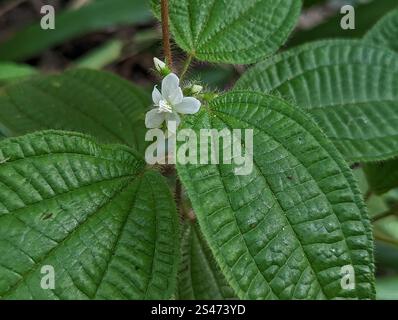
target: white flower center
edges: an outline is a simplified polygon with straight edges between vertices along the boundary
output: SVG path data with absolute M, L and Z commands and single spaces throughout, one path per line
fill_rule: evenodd
M 172 107 L 170 103 L 166 100 L 160 100 L 159 103 L 159 112 L 165 112 L 172 113 Z

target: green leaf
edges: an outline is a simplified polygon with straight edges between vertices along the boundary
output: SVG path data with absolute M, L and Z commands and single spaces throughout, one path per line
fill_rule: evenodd
M 169 6 L 171 30 L 178 45 L 189 54 L 200 60 L 207 61 L 246 64 L 258 61 L 276 51 L 284 43 L 297 22 L 301 9 L 301 0 L 230 0 L 226 1 L 214 0 L 169 0 Z M 159 18 L 159 0 L 151 0 L 155 13 Z
M 398 34 L 398 8 L 391 12 L 379 21 L 364 37 L 365 41 L 368 41 L 380 45 L 388 47 L 397 52 L 398 52 L 398 40 L 397 42 Z
M 256 65 L 239 80 L 236 88 L 256 90 L 263 92 L 276 92 L 309 112 L 343 154 L 348 161 L 374 161 L 387 159 L 398 155 L 398 55 L 392 51 L 356 41 L 347 41 L 341 40 L 318 42 L 302 46 L 276 56 Z
M 0 47 L 0 60 L 23 60 L 31 57 L 51 47 L 55 46 L 73 38 L 98 30 L 114 26 L 146 22 L 150 20 L 151 14 L 146 1 L 138 0 L 104 0 L 100 1 L 95 1 L 79 9 L 56 13 L 55 30 L 42 30 L 39 21 L 21 30 L 8 40 L 2 43 Z
M 369 186 L 373 193 L 378 194 L 382 194 L 387 192 L 394 188 L 398 187 L 398 159 L 394 159 L 389 161 L 371 164 L 365 165 L 364 167 L 364 171 L 369 184 Z
M 215 261 L 211 251 L 208 246 L 199 229 L 196 225 L 188 225 L 182 240 L 182 262 L 180 268 L 178 280 L 178 298 L 184 300 L 213 300 L 236 299 L 235 294 L 228 284 Z
M 22 64 L 18 64 L 10 62 L 0 62 L 0 84 L 6 83 L 9 82 L 14 82 L 23 78 L 31 76 L 37 73 L 37 72 L 34 68 L 27 65 Z
M 177 165 L 178 172 L 191 200 L 200 225 L 217 261 L 237 295 L 243 299 L 292 299 L 373 298 L 373 247 L 369 219 L 359 191 L 350 169 L 332 144 L 310 118 L 297 108 L 291 106 L 278 98 L 257 93 L 237 92 L 224 95 L 211 102 L 207 111 L 203 110 L 196 116 L 187 118 L 184 126 L 195 130 L 206 129 L 254 129 L 253 155 L 254 169 L 249 175 L 235 175 L 235 165 L 222 164 L 194 165 Z M 344 290 L 341 286 L 341 267 L 350 265 L 355 269 L 356 285 L 355 290 Z
M 381 240 L 389 243 L 393 244 L 398 247 L 398 216 L 391 213 L 397 210 L 397 206 L 396 195 L 394 201 L 389 210 L 389 216 L 384 216 L 384 218 L 380 219 L 373 223 L 373 232 L 376 237 Z
M 345 30 L 340 27 L 341 20 L 343 16 L 340 12 L 339 7 L 334 16 L 313 28 L 307 30 L 296 32 L 288 43 L 287 46 L 296 46 L 311 41 L 335 38 L 360 38 L 371 28 L 377 23 L 377 21 L 390 11 L 397 7 L 397 1 L 393 0 L 371 1 L 367 3 L 360 0 L 351 0 L 350 3 L 346 3 L 342 2 L 341 7 L 345 4 L 351 4 L 355 6 L 355 29 L 351 29 Z
M 118 77 L 106 72 L 87 70 L 72 70 L 59 75 L 36 78 L 29 81 L 5 88 L 5 93 L 0 94 L 0 129 L 8 136 L 15 136 L 39 130 L 50 129 L 56 129 L 80 132 L 90 134 L 105 142 L 122 143 L 133 146 L 141 152 L 145 147 L 145 131 L 144 120 L 145 112 L 150 104 L 150 98 L 145 92 Z
M 142 172 L 144 164 L 128 147 L 113 145 L 100 145 L 91 139 L 80 134 L 52 131 L 48 131 L 0 141 L 0 155 L 4 160 L 0 167 L 0 249 L 1 253 L 0 274 L 0 298 L 8 299 L 169 299 L 175 289 L 175 280 L 178 264 L 178 224 L 175 206 L 166 183 L 157 172 Z M 55 274 L 55 289 L 41 289 L 42 266 L 53 266 Z
M 375 250 L 375 258 L 377 265 L 377 267 L 381 269 L 382 270 L 389 270 L 393 271 L 398 269 L 398 247 L 397 243 L 395 244 L 391 244 L 379 241 L 377 241 L 376 243 Z
M 364 169 L 371 189 L 375 194 L 382 194 L 394 188 L 398 187 L 398 159 L 394 159 L 390 161 L 366 165 Z M 398 8 L 381 19 L 365 36 L 364 40 L 368 42 L 387 47 L 397 52 L 398 52 L 398 46 L 396 40 L 398 36 Z
M 81 68 L 100 69 L 104 68 L 104 67 L 118 59 L 121 55 L 123 48 L 123 42 L 120 40 L 110 40 L 98 48 L 96 48 L 90 52 L 86 55 L 80 58 L 76 61 L 74 63 L 77 67 Z

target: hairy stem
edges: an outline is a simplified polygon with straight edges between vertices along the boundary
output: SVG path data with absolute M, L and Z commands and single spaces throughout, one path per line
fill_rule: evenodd
M 168 0 L 161 0 L 161 13 L 162 27 L 163 47 L 166 60 L 166 61 L 168 65 L 172 70 L 173 67 L 173 63 L 171 49 L 170 41 L 169 20 L 169 11 Z

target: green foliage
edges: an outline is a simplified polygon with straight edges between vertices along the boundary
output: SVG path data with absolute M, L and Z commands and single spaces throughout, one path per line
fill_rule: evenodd
M 0 62 L 0 85 L 8 83 L 15 82 L 26 77 L 28 77 L 36 74 L 37 72 L 35 69 L 27 65 L 13 63 L 11 62 Z
M 371 164 L 364 166 L 364 171 L 366 175 L 369 185 L 370 189 L 376 194 L 381 194 L 385 193 L 394 188 L 398 188 L 398 159 L 390 160 L 390 161 Z
M 0 142 L 1 155 L 3 162 L 0 166 L 0 249 L 2 254 L 0 272 L 0 296 L 4 299 L 148 299 L 169 299 L 174 291 L 178 259 L 178 226 L 175 207 L 167 185 L 159 174 L 151 171 L 143 172 L 144 163 L 128 147 L 100 145 L 88 137 L 79 134 L 51 131 L 37 133 Z M 41 268 L 46 265 L 52 265 L 56 273 L 56 284 L 54 290 L 41 290 Z
M 141 151 L 145 149 L 144 133 L 145 135 L 144 114 L 150 105 L 150 100 L 147 94 L 140 89 L 121 79 L 109 73 L 89 70 L 71 70 L 60 75 L 44 76 L 13 86 L 6 87 L 3 94 L 0 93 L 0 130 L 10 136 L 19 135 L 37 130 L 52 129 L 75 131 L 90 134 L 105 142 L 123 143 L 132 146 Z
M 391 12 L 378 22 L 375 27 L 370 30 L 364 37 L 365 41 L 367 41 L 390 48 L 398 53 L 398 43 L 397 39 L 398 33 L 398 8 Z
M 102 46 L 94 50 L 87 55 L 81 58 L 76 61 L 76 66 L 80 68 L 101 69 L 118 58 L 119 58 L 123 49 L 123 45 L 122 41 L 118 40 L 113 40 L 106 43 Z
M 368 180 L 370 189 L 377 194 L 381 194 L 387 192 L 392 189 L 398 187 L 398 160 L 394 159 L 390 161 L 366 165 L 364 169 Z M 398 8 L 397 8 L 378 22 L 365 36 L 364 40 L 368 42 L 387 47 L 397 52 L 398 52 L 397 40 L 398 34 Z
M 351 0 L 350 2 L 357 4 L 355 7 L 355 29 L 351 29 L 345 30 L 340 27 L 340 23 L 343 16 L 338 9 L 335 16 L 320 24 L 313 28 L 296 33 L 288 44 L 290 46 L 295 46 L 306 42 L 323 39 L 340 38 L 361 38 L 369 29 L 373 27 L 376 22 L 387 13 L 397 7 L 397 0 L 372 0 L 367 3 L 365 1 L 357 0 Z
M 94 31 L 113 26 L 129 24 L 148 21 L 150 18 L 150 13 L 146 1 L 140 0 L 104 0 L 100 1 L 94 1 L 90 4 L 83 7 L 81 9 L 57 13 L 55 29 L 47 31 L 42 31 L 39 21 L 21 30 L 8 40 L 1 44 L 0 49 L 0 60 L 23 60 L 31 57 L 51 47 L 78 36 Z
M 396 247 L 396 245 L 382 242 L 376 242 L 376 255 L 375 257 L 378 262 L 378 263 L 382 263 L 384 267 L 386 267 L 392 271 L 397 269 L 398 267 L 398 251 Z
M 188 224 L 182 240 L 182 262 L 180 268 L 178 280 L 178 298 L 185 300 L 189 299 L 204 300 L 213 300 L 236 299 L 233 291 L 228 284 L 215 261 L 211 251 L 201 233 L 197 225 Z
M 335 40 L 318 42 L 301 46 L 278 55 L 258 64 L 246 73 L 238 82 L 237 89 L 250 89 L 263 92 L 273 92 L 293 101 L 300 107 L 310 113 L 348 161 L 373 161 L 391 158 L 398 155 L 398 126 L 396 120 L 396 116 L 398 100 L 398 55 L 392 51 L 356 41 Z
M 273 299 L 372 298 L 375 294 L 372 286 L 373 264 L 370 224 L 356 184 L 348 167 L 332 144 L 310 118 L 298 109 L 277 98 L 251 92 L 239 92 L 224 95 L 210 103 L 209 110 L 187 120 L 185 126 L 198 130 L 204 128 L 254 128 L 254 169 L 251 174 L 243 176 L 234 175 L 234 165 L 177 165 L 178 172 L 187 190 L 202 229 L 219 264 L 238 296 L 243 299 Z M 350 264 L 356 268 L 356 290 L 343 290 L 340 284 L 342 266 Z
M 97 0 L 77 10 L 58 13 L 55 30 L 43 31 L 37 23 L 18 32 L 0 47 L 0 65 L 0 299 L 357 299 L 394 298 L 395 277 L 375 282 L 374 246 L 378 275 L 395 275 L 398 239 L 398 191 L 398 137 L 398 10 L 392 11 L 360 40 L 333 40 L 314 42 L 276 54 L 297 24 L 302 4 L 300 0 L 169 0 L 169 22 L 175 43 L 190 56 L 181 67 L 177 56 L 169 70 L 185 70 L 162 83 L 162 94 L 154 92 L 152 102 L 147 91 L 107 72 L 73 69 L 53 75 L 41 75 L 37 69 L 10 61 L 25 60 L 74 37 L 107 27 L 149 21 L 147 1 L 131 0 Z M 203 147 L 220 158 L 214 163 L 163 165 L 149 165 L 142 157 L 147 146 L 145 139 L 145 114 L 155 103 L 158 110 L 151 110 L 148 126 L 154 127 L 164 118 L 182 114 L 179 129 L 192 129 L 198 135 L 202 129 L 225 130 L 253 130 L 253 149 L 245 131 L 240 138 L 232 134 L 232 149 L 242 148 L 249 171 L 237 171 L 236 154 L 226 155 L 225 137 L 221 137 L 222 149 L 198 140 L 194 145 L 202 156 Z M 100 69 L 112 62 L 149 48 L 157 39 L 158 31 L 139 25 L 134 40 L 112 39 L 72 61 L 70 65 Z M 396 0 L 385 0 L 357 6 L 356 31 L 340 31 L 340 14 L 309 32 L 297 32 L 291 44 L 331 35 L 360 36 L 384 13 L 396 7 Z M 209 62 L 248 64 L 264 59 L 244 73 L 232 92 L 219 92 L 215 89 L 230 88 L 245 68 L 240 66 L 206 64 L 192 73 L 189 69 L 192 58 Z M 55 273 L 55 288 L 42 289 L 43 266 L 53 266 Z M 352 267 L 354 287 L 344 287 L 345 267 Z M 160 17 L 160 0 L 150 0 L 155 16 Z M 323 0 L 304 0 L 304 7 L 327 3 Z M 365 206 L 362 195 L 372 195 Z M 167 67 L 157 60 L 158 70 Z M 180 104 L 181 93 L 188 97 Z M 157 130 L 166 130 L 163 122 Z M 178 141 L 179 148 L 188 141 Z
M 200 60 L 216 62 L 247 64 L 255 62 L 275 52 L 284 42 L 296 24 L 301 8 L 301 0 L 227 0 L 210 0 L 206 1 L 198 0 L 170 0 L 170 21 L 173 35 L 178 45 L 189 54 Z M 159 17 L 159 0 L 151 0 L 155 12 Z

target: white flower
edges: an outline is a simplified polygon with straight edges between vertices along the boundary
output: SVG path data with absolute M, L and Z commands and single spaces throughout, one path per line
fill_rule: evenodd
M 153 58 L 155 59 L 153 59 L 155 67 L 158 72 L 162 72 L 162 71 L 166 66 L 166 64 L 162 61 L 159 59 L 155 57 Z
M 146 115 L 145 124 L 147 128 L 160 128 L 164 121 L 166 121 L 169 131 L 174 132 L 176 129 L 169 125 L 169 121 L 176 123 L 176 127 L 178 127 L 180 120 L 178 113 L 185 114 L 195 114 L 200 110 L 201 103 L 198 99 L 191 97 L 184 97 L 182 90 L 179 85 L 179 79 L 175 74 L 171 73 L 163 79 L 162 84 L 161 93 L 155 85 L 152 95 L 153 102 L 156 108 L 149 111 Z

